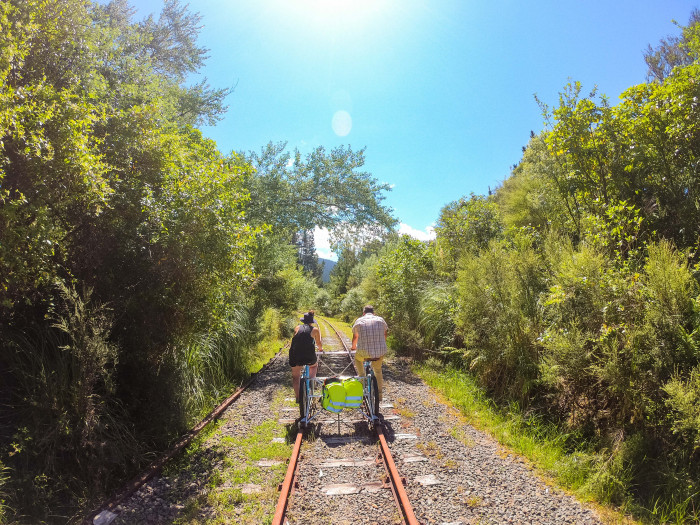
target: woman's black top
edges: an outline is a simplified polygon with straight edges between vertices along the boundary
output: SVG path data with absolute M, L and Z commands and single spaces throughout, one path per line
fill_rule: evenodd
M 311 335 L 313 328 L 310 324 L 302 324 L 296 333 L 292 338 L 289 354 L 289 360 L 290 366 L 312 365 L 316 363 L 317 359 L 316 354 L 315 341 Z

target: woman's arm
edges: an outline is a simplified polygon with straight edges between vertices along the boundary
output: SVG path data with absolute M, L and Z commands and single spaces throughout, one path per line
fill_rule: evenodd
M 321 338 L 319 329 L 314 327 L 312 330 L 311 334 L 314 339 L 316 342 L 317 347 L 319 351 L 323 352 Z

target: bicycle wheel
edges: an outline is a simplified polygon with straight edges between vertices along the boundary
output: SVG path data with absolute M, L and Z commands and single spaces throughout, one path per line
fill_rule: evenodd
M 299 398 L 299 403 L 300 415 L 302 420 L 308 417 L 308 409 L 309 401 L 308 391 L 309 387 L 308 376 L 308 367 L 305 367 L 303 371 L 300 379 Z M 302 426 L 306 423 L 302 422 Z
M 367 376 L 369 377 L 370 385 L 368 400 L 367 399 L 371 418 L 376 417 L 379 413 L 379 399 L 378 384 L 377 379 L 373 371 Z

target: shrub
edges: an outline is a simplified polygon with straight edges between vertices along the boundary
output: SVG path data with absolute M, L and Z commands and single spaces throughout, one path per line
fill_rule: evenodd
M 59 285 L 59 300 L 51 313 L 52 325 L 26 330 L 22 333 L 4 334 L 2 361 L 9 372 L 8 378 L 13 388 L 6 406 L 0 407 L 2 419 L 11 422 L 0 435 L 12 451 L 6 461 L 13 474 L 7 485 L 12 498 L 9 504 L 18 509 L 32 509 L 34 519 L 49 519 L 45 512 L 61 512 L 56 505 L 60 501 L 66 513 L 81 500 L 103 496 L 111 482 L 124 476 L 139 454 L 139 447 L 121 405 L 116 399 L 113 374 L 117 361 L 117 347 L 109 340 L 112 324 L 111 313 L 106 306 L 93 302 L 89 289 L 79 294 L 75 289 Z
M 512 397 L 525 402 L 537 379 L 538 341 L 540 322 L 538 303 L 539 294 L 544 290 L 545 276 L 541 259 L 525 239 L 520 239 L 516 244 L 503 241 L 493 241 L 486 250 L 476 255 L 466 254 L 460 262 L 457 283 L 458 309 L 455 317 L 458 330 L 464 338 L 465 347 L 465 365 L 475 373 L 483 386 L 498 396 Z
M 332 305 L 332 299 L 328 291 L 324 289 L 319 289 L 313 301 L 314 308 L 322 314 L 329 316 L 333 316 L 335 312 Z
M 455 326 L 454 322 L 456 293 L 453 285 L 446 283 L 427 283 L 421 287 L 419 295 L 419 303 L 418 326 L 425 346 L 431 349 L 440 348 L 453 341 L 455 333 Z
M 366 300 L 360 288 L 358 287 L 350 289 L 343 299 L 340 305 L 340 311 L 344 320 L 347 322 L 351 321 L 362 315 L 363 308 L 366 303 Z

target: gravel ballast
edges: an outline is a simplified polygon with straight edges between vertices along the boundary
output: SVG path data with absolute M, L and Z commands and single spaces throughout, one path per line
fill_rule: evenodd
M 385 434 L 417 518 L 421 523 L 447 525 L 520 523 L 535 524 L 601 524 L 594 512 L 563 492 L 538 478 L 528 464 L 499 445 L 493 438 L 462 422 L 457 412 L 443 402 L 428 386 L 410 372 L 408 362 L 395 358 L 384 365 L 385 391 L 381 413 L 386 417 Z M 297 408 L 293 401 L 287 356 L 283 355 L 267 368 L 221 418 L 220 426 L 188 457 L 167 468 L 116 509 L 116 524 L 177 523 L 267 523 L 273 513 L 278 494 L 277 486 L 283 479 L 296 430 Z M 290 524 L 389 524 L 401 522 L 391 491 L 383 485 L 385 474 L 381 464 L 374 462 L 379 450 L 374 436 L 363 422 L 313 425 L 306 434 L 298 470 L 298 486 L 290 499 L 288 515 Z M 330 332 L 323 330 L 325 350 L 341 350 L 340 344 L 331 340 Z M 324 412 L 319 419 L 328 421 L 335 416 Z

